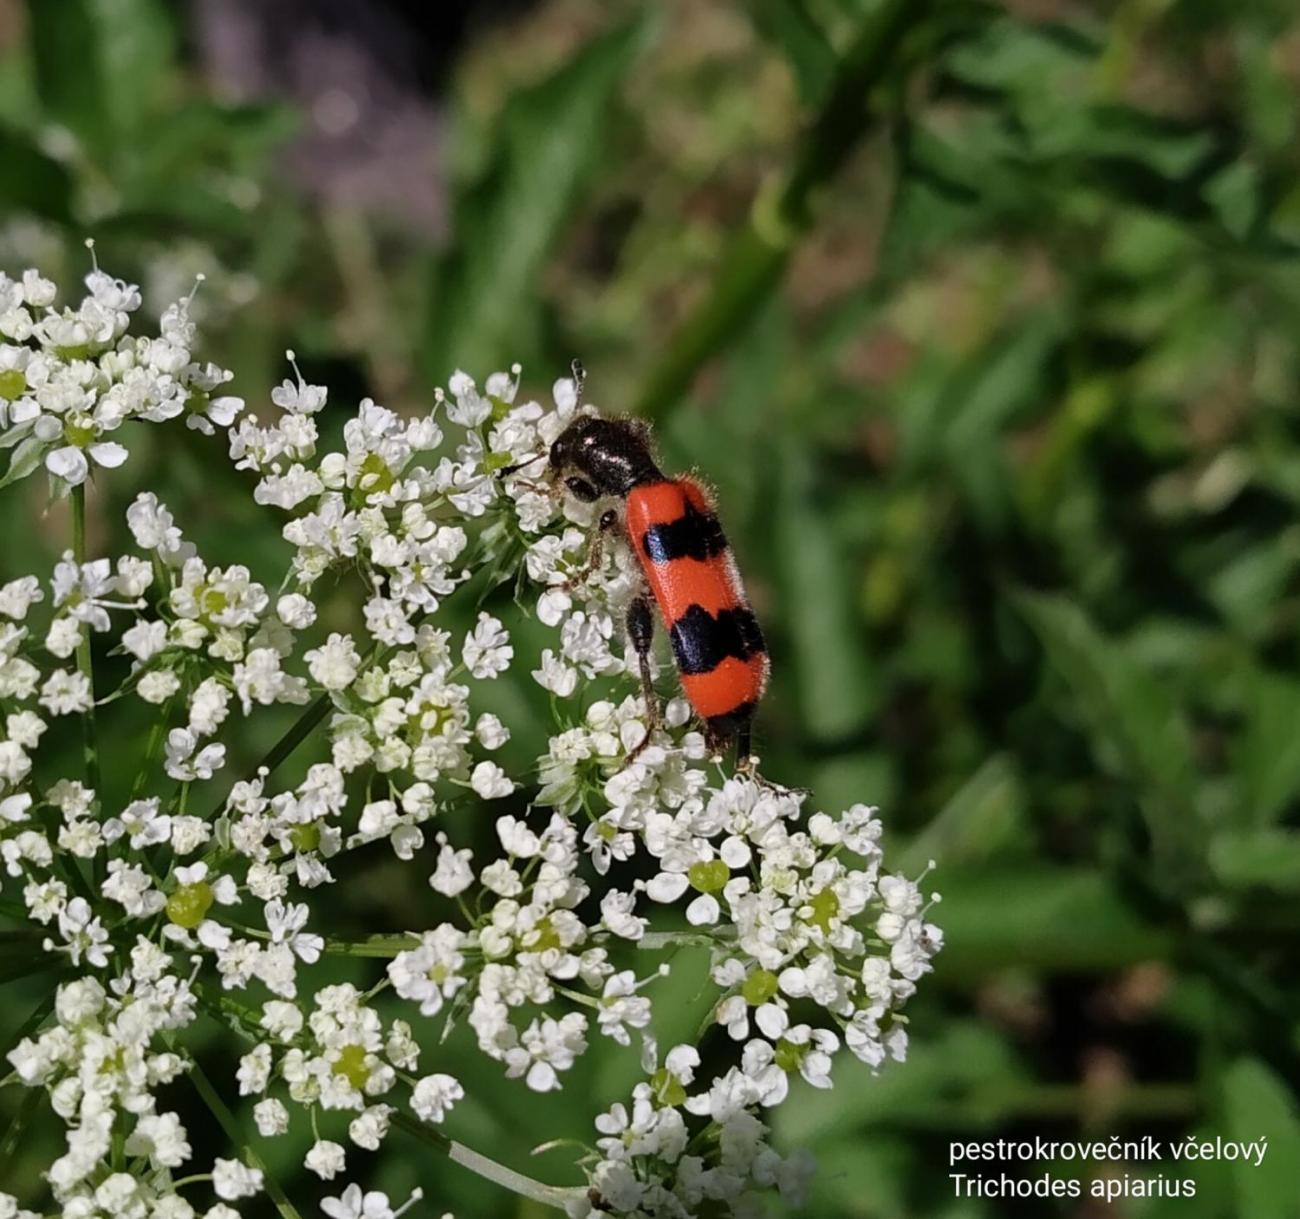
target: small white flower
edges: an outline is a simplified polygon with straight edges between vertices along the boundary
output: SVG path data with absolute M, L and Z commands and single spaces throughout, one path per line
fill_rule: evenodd
M 299 593 L 292 593 L 281 596 L 276 603 L 276 614 L 284 624 L 294 630 L 304 630 L 311 626 L 316 619 L 316 607 L 307 597 Z
M 440 1073 L 426 1076 L 418 1081 L 413 1090 L 411 1100 L 412 1109 L 422 1120 L 440 1124 L 456 1102 L 463 1098 L 464 1091 L 460 1083 L 452 1076 Z
M 50 473 L 74 486 L 84 483 L 89 474 L 90 464 L 88 458 L 104 468 L 116 468 L 125 462 L 129 454 L 123 446 L 114 442 L 97 442 L 84 446 L 71 444 L 55 449 L 46 456 L 45 465 Z M 87 429 L 93 431 L 94 425 L 90 424 Z
M 225 1201 L 235 1201 L 242 1198 L 255 1196 L 261 1191 L 263 1184 L 263 1175 L 261 1170 L 252 1168 L 237 1160 L 217 1158 L 214 1162 L 212 1173 L 212 1183 L 214 1191 L 218 1197 Z
M 224 765 L 226 748 L 223 744 L 209 744 L 197 750 L 198 736 L 189 728 L 175 728 L 170 731 L 167 738 L 165 770 L 169 776 L 180 781 L 208 780 L 212 778 L 213 773 Z
M 385 1193 L 378 1191 L 363 1192 L 358 1184 L 350 1184 L 339 1198 L 324 1198 L 320 1204 L 322 1212 L 331 1219 L 395 1219 L 396 1214 Z
M 312 677 L 327 690 L 343 690 L 355 680 L 360 663 L 360 659 L 351 636 L 332 633 L 321 647 L 308 651 L 305 656 Z
M 474 730 L 476 739 L 485 750 L 495 750 L 505 744 L 510 738 L 510 731 L 495 714 L 485 713 L 478 717 Z
M 532 672 L 533 679 L 545 689 L 563 698 L 571 696 L 577 688 L 578 674 L 577 670 L 556 657 L 550 648 L 542 650 L 541 659 L 541 667 Z
M 274 944 L 286 943 L 298 957 L 309 964 L 318 960 L 324 948 L 325 941 L 321 936 L 303 931 L 309 917 L 309 908 L 305 903 L 285 905 L 276 898 L 266 904 L 264 911 L 267 926 Z
M 42 687 L 39 702 L 52 715 L 82 714 L 90 710 L 93 704 L 89 681 L 85 675 L 79 672 L 64 670 L 55 670 L 47 679 Z
M 189 1159 L 191 1150 L 186 1131 L 175 1113 L 145 1114 L 139 1118 L 133 1131 L 127 1138 L 124 1147 L 126 1154 L 136 1156 L 147 1156 L 156 1168 L 177 1168 Z
M 288 1130 L 290 1119 L 288 1109 L 279 1099 L 271 1097 L 263 1099 L 253 1106 L 253 1115 L 260 1135 L 267 1138 L 279 1136 Z
M 477 795 L 484 800 L 497 799 L 511 794 L 515 788 L 515 784 L 495 762 L 483 761 L 476 766 L 471 776 L 470 785 Z
M 304 1165 L 322 1180 L 331 1180 L 345 1169 L 346 1154 L 344 1147 L 336 1142 L 325 1140 L 317 1140 L 306 1154 Z
M 476 628 L 465 638 L 462 655 L 465 665 L 473 676 L 480 679 L 494 678 L 507 669 L 514 654 L 508 635 L 500 621 L 485 612 L 480 612 Z

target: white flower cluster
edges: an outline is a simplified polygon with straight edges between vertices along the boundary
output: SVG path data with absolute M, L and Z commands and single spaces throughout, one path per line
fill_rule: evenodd
M 0 586 L 0 847 L 5 915 L 23 912 L 35 946 L 69 974 L 6 1056 L 18 1082 L 42 1090 L 66 1129 L 66 1149 L 43 1176 L 63 1215 L 127 1219 L 225 1219 L 267 1184 L 256 1150 L 237 1147 L 196 1172 L 188 1132 L 158 1092 L 195 1069 L 184 1035 L 204 1012 L 241 1039 L 238 1073 L 219 1093 L 247 1098 L 261 1137 L 333 1119 L 336 1138 L 315 1133 L 304 1167 L 339 1192 L 321 1205 L 334 1219 L 386 1219 L 404 1209 L 348 1180 L 349 1145 L 374 1151 L 396 1127 L 437 1128 L 465 1093 L 445 1061 L 421 1070 L 417 1022 L 463 1022 L 505 1075 L 538 1092 L 553 1090 L 597 1037 L 639 1053 L 646 1081 L 598 1118 L 581 1188 L 536 1187 L 535 1196 L 580 1216 L 595 1212 L 684 1219 L 701 1211 L 751 1214 L 767 1188 L 798 1202 L 810 1177 L 807 1156 L 774 1151 L 763 1118 L 797 1079 L 825 1089 L 841 1048 L 874 1068 L 906 1054 L 904 1006 L 941 942 L 917 882 L 883 870 L 876 813 L 859 804 L 836 816 L 806 809 L 803 795 L 719 770 L 682 699 L 670 699 L 652 742 L 641 748 L 650 716 L 627 675 L 636 660 L 614 626 L 640 581 L 634 560 L 620 547 L 585 572 L 591 507 L 566 502 L 526 473 L 580 409 L 573 382 L 557 382 L 553 409 L 516 401 L 517 376 L 493 375 L 482 390 L 458 373 L 427 415 L 409 420 L 366 400 L 343 427 L 343 451 L 318 453 L 326 391 L 295 375 L 272 394 L 277 411 L 264 420 L 213 394 L 227 375 L 192 362 L 184 302 L 168 311 L 159 340 L 125 337 L 138 291 L 95 270 L 79 309 L 55 311 L 52 286 L 33 272 L 0 284 L 0 444 L 34 452 L 67 484 L 125 455 L 107 436 L 128 419 L 162 421 L 183 413 L 205 433 L 219 428 L 257 503 L 281 514 L 289 568 L 261 581 L 247 567 L 206 562 L 153 493 L 140 493 L 125 513 L 134 551 L 106 558 L 68 551 L 45 579 L 18 574 Z M 555 640 L 522 666 L 549 695 L 556 722 L 535 772 L 510 774 L 497 759 L 511 729 L 482 705 L 484 687 L 519 663 L 507 625 L 488 611 L 457 633 L 439 607 L 482 570 L 536 583 L 536 612 Z M 334 884 L 341 857 L 378 851 L 420 868 L 457 917 L 356 943 L 345 940 L 316 892 Z M 683 942 L 708 945 L 716 1000 L 703 1042 L 657 1052 L 653 983 L 669 966 L 632 964 Z M 125 792 L 100 781 L 94 725 L 131 699 L 148 705 L 154 725 Z M 230 782 L 228 727 L 279 703 L 303 707 L 297 724 L 259 766 Z M 508 800 L 487 858 L 453 841 L 438 819 L 450 805 Z M 325 629 L 317 615 L 327 574 L 361 579 L 362 604 L 353 630 Z M 313 967 L 327 952 L 389 957 L 370 990 L 321 981 Z M 68 777 L 41 746 L 61 716 L 84 721 L 86 771 Z M 298 784 L 276 785 L 273 768 L 316 729 L 317 759 Z M 458 1160 L 517 1190 L 525 1180 L 436 1134 Z M 122 655 L 120 684 L 106 691 L 95 659 Z M 0 1192 L 0 1215 L 25 1215 L 16 1200 Z
M 5 481 L 17 480 L 44 464 L 51 475 L 74 487 L 85 482 L 92 464 L 110 468 L 123 464 L 129 451 L 113 437 L 128 420 L 160 422 L 184 415 L 189 426 L 210 434 L 231 424 L 243 406 L 242 400 L 219 392 L 232 374 L 213 365 L 196 363 L 191 354 L 195 329 L 189 318 L 189 298 L 171 305 L 162 316 L 159 336 L 152 338 L 126 336 L 131 315 L 142 305 L 139 289 L 96 270 L 86 277 L 87 294 L 76 308 L 56 306 L 56 286 L 31 268 L 16 280 L 0 272 L 0 433 L 4 447 L 15 450 Z

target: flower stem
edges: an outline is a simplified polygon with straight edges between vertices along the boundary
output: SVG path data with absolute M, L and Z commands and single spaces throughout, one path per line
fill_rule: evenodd
M 31 1119 L 35 1114 L 44 1090 L 39 1087 L 31 1087 L 26 1089 L 17 1113 L 0 1143 L 0 1179 L 7 1182 L 10 1178 L 10 1170 L 13 1158 L 23 1144 L 23 1136 Z
M 775 289 L 796 246 L 812 224 L 812 202 L 819 189 L 834 176 L 870 126 L 870 92 L 898 65 L 900 44 L 927 14 L 929 0 L 886 0 L 872 11 L 839 62 L 825 102 L 801 142 L 798 157 L 776 189 L 758 196 L 748 223 L 733 237 L 714 279 L 712 290 L 674 337 L 664 359 L 639 396 L 634 413 L 650 419 L 664 418 L 677 403 L 704 362 L 741 334 Z
M 452 1139 L 404 1113 L 396 1113 L 391 1120 L 395 1125 L 446 1155 L 451 1161 L 468 1169 L 481 1177 L 518 1195 L 552 1208 L 563 1210 L 569 1203 L 579 1200 L 584 1194 L 583 1187 L 558 1187 L 545 1184 L 511 1169 Z
M 735 927 L 729 924 L 720 924 L 708 932 L 668 931 L 658 932 L 647 932 L 633 945 L 638 949 L 648 951 L 656 951 L 672 947 L 697 946 L 707 947 L 716 945 L 721 941 L 729 941 L 735 939 Z
M 453 1161 L 498 1185 L 545 1205 L 561 1209 L 582 1195 L 581 1187 L 555 1187 L 533 1180 L 463 1145 L 407 1114 L 396 1112 L 392 1118 L 394 1124 L 430 1145 Z M 255 1040 L 256 1023 L 241 1005 L 227 997 L 213 1000 L 196 988 L 200 1005 L 218 1020 L 245 1039 Z M 190 1074 L 196 1087 L 232 1142 L 242 1144 L 242 1137 L 236 1122 L 196 1063 L 192 1063 Z M 286 1199 L 281 1206 L 282 1193 L 250 1149 L 245 1148 L 254 1166 L 263 1169 L 268 1189 L 285 1219 L 298 1219 Z
M 323 691 L 310 704 L 263 758 L 245 773 L 244 780 L 253 781 L 263 769 L 270 773 L 289 757 L 325 717 L 334 703 L 330 691 Z M 376 642 L 361 659 L 360 672 L 383 659 L 384 651 Z
M 175 699 L 175 695 L 168 699 L 150 732 L 140 769 L 132 785 L 130 800 L 134 801 L 141 795 L 153 773 L 154 767 Z
M 331 954 L 367 958 L 395 958 L 399 953 L 412 950 L 420 946 L 421 941 L 419 936 L 412 934 L 393 936 L 372 936 L 360 941 L 326 940 L 324 951 Z
M 83 625 L 82 638 L 76 649 L 77 667 L 89 682 L 91 705 L 82 716 L 83 734 L 83 750 L 87 783 L 103 801 L 98 756 L 94 705 L 95 695 L 95 680 L 89 628 Z M 78 565 L 86 563 L 85 483 L 71 487 L 71 506 L 74 558 Z
M 262 769 L 272 772 L 289 757 L 318 724 L 324 719 L 332 704 L 331 694 L 323 691 L 307 708 L 264 757 L 244 777 L 250 781 L 255 778 Z
M 245 1144 L 237 1122 L 196 1061 L 191 1060 L 188 1074 L 200 1096 L 214 1116 L 231 1142 L 243 1149 L 253 1167 L 261 1171 L 265 1188 L 283 1219 L 301 1219 L 301 1215 L 292 1204 L 282 1188 L 253 1149 Z

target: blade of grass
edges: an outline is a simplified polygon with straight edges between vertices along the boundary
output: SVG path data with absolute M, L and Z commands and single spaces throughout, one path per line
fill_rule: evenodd
M 929 0 L 885 0 L 866 22 L 839 62 L 827 98 L 801 144 L 801 151 L 782 184 L 770 195 L 759 196 L 748 222 L 725 253 L 711 293 L 681 327 L 670 346 L 668 354 L 639 396 L 635 411 L 648 419 L 666 417 L 706 359 L 727 346 L 752 320 L 783 275 L 788 260 L 811 225 L 814 193 L 837 172 L 871 125 L 870 94 L 890 73 L 898 60 L 898 50 L 905 37 L 925 19 L 930 7 Z
M 265 1163 L 245 1141 L 241 1130 L 233 1114 L 218 1094 L 197 1062 L 192 1060 L 188 1074 L 196 1090 L 233 1144 L 242 1149 L 253 1167 L 261 1171 L 266 1190 L 283 1219 L 302 1219 L 300 1214 L 289 1200 L 283 1189 L 271 1174 Z
M 559 1187 L 547 1185 L 517 1172 L 481 1154 L 400 1111 L 392 1116 L 393 1124 L 448 1156 L 451 1161 L 520 1196 L 563 1212 L 567 1206 L 583 1197 L 585 1191 L 579 1187 Z
M 19 1106 L 18 1112 L 0 1143 L 0 1181 L 8 1182 L 12 1179 L 11 1175 L 12 1161 L 20 1147 L 28 1124 L 35 1113 L 43 1094 L 43 1089 L 35 1087 L 27 1089 Z

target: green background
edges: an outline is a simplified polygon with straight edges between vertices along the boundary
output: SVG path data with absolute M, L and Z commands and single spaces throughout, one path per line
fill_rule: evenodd
M 431 65 L 405 83 L 442 132 L 426 185 L 445 212 L 433 223 L 321 187 L 301 150 L 321 120 L 300 89 L 238 99 L 212 79 L 194 11 L 155 0 L 37 0 L 0 6 L 0 262 L 12 273 L 34 262 L 67 286 L 85 271 L 88 234 L 107 270 L 141 281 L 155 313 L 200 271 L 205 354 L 233 368 L 251 409 L 265 411 L 288 346 L 332 394 L 324 429 L 336 431 L 364 394 L 400 410 L 427 410 L 434 383 L 523 362 L 525 394 L 541 397 L 579 354 L 593 402 L 655 419 L 664 465 L 709 479 L 771 645 L 775 676 L 757 731 L 767 773 L 813 787 L 825 808 L 863 800 L 881 805 L 895 859 L 914 875 L 934 858 L 947 946 L 912 1007 L 912 1060 L 875 1078 L 845 1056 L 832 1094 L 798 1089 L 774 1119 L 782 1145 L 811 1147 L 823 1167 L 807 1214 L 830 1219 L 972 1219 L 999 1214 L 1267 1219 L 1300 1215 L 1300 970 L 1300 524 L 1300 175 L 1300 20 L 1288 0 L 1022 0 L 1009 4 L 789 0 L 544 1 L 407 14 L 413 55 Z M 1008 1136 L 1179 1138 L 1188 1132 L 1270 1142 L 1263 1167 L 1195 1164 L 1196 1198 L 1099 1204 L 956 1200 L 947 1177 L 947 1142 Z M 192 433 L 137 431 L 131 463 L 94 487 L 92 546 L 118 545 L 124 496 L 152 487 L 212 561 L 245 561 L 270 582 L 285 558 L 275 513 L 257 509 L 221 454 Z M 448 1125 L 453 1136 L 547 1180 L 570 1181 L 564 1148 L 529 1161 L 527 1149 L 549 1137 L 588 1136 L 590 1117 L 632 1085 L 634 1067 L 598 1042 L 560 1096 L 532 1097 L 456 1039 L 425 1054 L 425 1071 L 449 1062 L 470 1095 Z M 398 1197 L 422 1184 L 421 1215 L 540 1216 L 397 1133 L 379 1156 L 350 1155 L 355 1176 Z M 347 917 L 358 931 L 398 929 L 439 917 L 415 868 L 378 861 L 344 876 Z M 66 519 L 34 478 L 0 499 L 2 577 L 42 569 L 66 544 Z M 683 954 L 662 991 L 663 1038 L 690 1036 L 706 1008 L 701 961 Z M 534 721 L 509 747 L 520 768 L 542 747 L 545 705 L 523 667 L 496 691 L 502 713 Z M 50 983 L 0 942 L 0 1027 L 14 1028 Z M 295 1167 L 309 1139 L 302 1124 L 260 1150 L 305 1215 L 322 1191 Z M 27 1190 L 54 1147 L 55 1123 L 38 1118 L 11 1148 L 0 1185 Z M 357 45 L 388 5 L 360 6 L 329 29 Z M 178 1098 L 200 1152 L 221 1145 L 190 1098 Z M 209 1075 L 231 1070 L 226 1040 L 206 1029 Z M 317 27 L 310 11 L 280 29 L 280 47 Z M 341 588 L 326 616 L 346 626 L 356 602 Z M 450 830 L 465 841 L 485 831 L 471 809 Z M 21 1089 L 0 1089 L 0 1122 L 17 1112 Z M 122 756 L 146 721 L 118 721 Z M 373 981 L 378 965 L 354 962 L 339 975 Z

